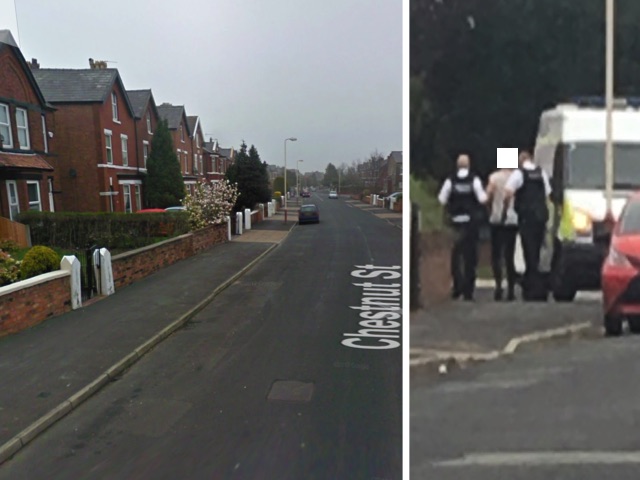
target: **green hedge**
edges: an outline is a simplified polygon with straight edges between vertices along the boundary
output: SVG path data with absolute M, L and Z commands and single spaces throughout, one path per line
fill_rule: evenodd
M 136 214 L 116 213 L 32 212 L 21 213 L 18 220 L 30 227 L 32 243 L 48 245 L 53 247 L 81 249 L 94 244 L 110 249 L 135 249 L 156 242 L 158 237 L 175 236 L 189 232 L 188 216 L 183 212 L 149 213 Z
M 418 179 L 412 175 L 410 179 L 410 200 L 420 206 L 422 231 L 432 232 L 435 231 L 446 231 L 447 227 L 444 221 L 445 217 L 444 209 L 437 200 L 438 189 L 438 184 L 432 179 Z

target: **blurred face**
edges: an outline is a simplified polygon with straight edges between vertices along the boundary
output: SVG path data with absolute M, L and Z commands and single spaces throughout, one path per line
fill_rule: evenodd
M 522 167 L 525 162 L 531 160 L 531 156 L 526 152 L 522 152 L 519 156 L 519 166 L 521 166 Z
M 458 156 L 457 161 L 457 168 L 460 169 L 466 168 L 467 170 L 470 166 L 470 159 L 468 155 L 464 154 Z

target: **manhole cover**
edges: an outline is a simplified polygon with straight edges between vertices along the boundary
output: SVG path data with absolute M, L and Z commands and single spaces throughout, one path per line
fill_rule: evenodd
M 312 396 L 314 387 L 313 383 L 296 381 L 276 380 L 272 385 L 268 395 L 267 399 L 271 401 L 309 402 Z

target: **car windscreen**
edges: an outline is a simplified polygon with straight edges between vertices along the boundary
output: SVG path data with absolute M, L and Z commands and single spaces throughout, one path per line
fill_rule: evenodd
M 565 161 L 566 183 L 567 187 L 582 189 L 605 189 L 605 165 L 604 161 L 605 149 L 605 142 L 577 142 L 565 145 Z M 640 187 L 640 144 L 634 143 L 614 143 L 613 148 L 614 170 L 613 188 L 618 189 L 635 189 Z
M 302 206 L 300 209 L 300 211 L 307 212 L 315 212 L 316 210 L 316 206 Z
M 640 234 L 640 199 L 635 199 L 629 201 L 625 207 L 623 212 L 620 218 L 619 233 L 623 235 L 626 234 Z

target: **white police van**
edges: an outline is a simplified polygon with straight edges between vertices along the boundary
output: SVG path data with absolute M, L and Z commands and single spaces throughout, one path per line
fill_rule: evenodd
M 600 271 L 608 248 L 609 230 L 605 222 L 607 205 L 605 193 L 605 167 L 606 111 L 602 97 L 584 97 L 543 112 L 540 118 L 534 153 L 535 163 L 548 173 L 553 190 L 547 234 L 541 254 L 540 269 L 545 275 L 549 290 L 556 301 L 572 301 L 579 290 L 598 290 L 600 286 Z M 614 169 L 612 215 L 617 219 L 630 192 L 640 189 L 640 98 L 615 99 L 612 117 Z M 518 244 L 515 264 L 520 273 L 524 270 L 521 248 Z

